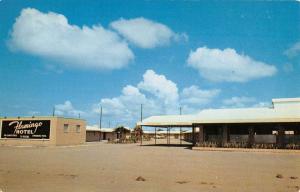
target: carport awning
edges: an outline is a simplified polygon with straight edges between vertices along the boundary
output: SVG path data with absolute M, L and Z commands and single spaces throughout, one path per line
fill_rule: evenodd
M 156 127 L 191 127 L 193 123 L 194 115 L 165 115 L 163 116 L 152 116 L 143 120 L 142 122 L 138 122 L 137 125 L 147 126 Z

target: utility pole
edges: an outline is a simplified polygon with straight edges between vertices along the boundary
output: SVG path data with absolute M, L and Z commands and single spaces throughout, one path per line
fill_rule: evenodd
M 100 106 L 100 119 L 99 123 L 100 133 L 100 142 L 101 140 L 102 131 L 101 133 L 102 124 L 102 106 Z
M 55 107 L 54 105 L 53 110 L 52 116 L 55 116 Z
M 140 120 L 142 123 L 143 115 L 143 104 L 141 104 L 141 109 L 140 113 L 141 112 L 140 116 Z

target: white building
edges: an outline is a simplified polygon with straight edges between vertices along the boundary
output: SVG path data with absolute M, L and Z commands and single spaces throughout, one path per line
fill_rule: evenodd
M 239 143 L 244 145 L 250 147 L 260 144 L 264 144 L 269 147 L 276 147 L 280 148 L 294 146 L 299 147 L 300 143 L 300 98 L 285 98 L 281 99 L 272 99 L 272 107 L 266 108 L 248 108 L 226 109 L 211 109 L 203 110 L 197 114 L 191 115 L 173 115 L 153 116 L 145 119 L 137 124 L 143 127 L 147 126 L 152 127 L 160 127 L 164 128 L 175 127 L 192 127 L 192 140 L 193 144 L 203 145 L 209 142 L 217 143 L 218 146 L 227 146 L 231 143 Z M 195 133 L 195 129 L 199 130 L 197 134 Z

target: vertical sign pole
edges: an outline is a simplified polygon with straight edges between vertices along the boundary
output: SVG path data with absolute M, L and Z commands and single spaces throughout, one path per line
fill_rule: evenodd
M 157 132 L 157 128 L 155 126 L 155 144 L 156 146 L 156 142 Z

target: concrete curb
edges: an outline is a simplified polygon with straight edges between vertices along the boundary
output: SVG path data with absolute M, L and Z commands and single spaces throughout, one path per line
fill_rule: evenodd
M 201 151 L 211 151 L 228 152 L 255 152 L 272 153 L 285 153 L 300 154 L 300 150 L 281 149 L 260 149 L 236 148 L 220 148 L 202 147 L 193 147 L 192 150 Z

